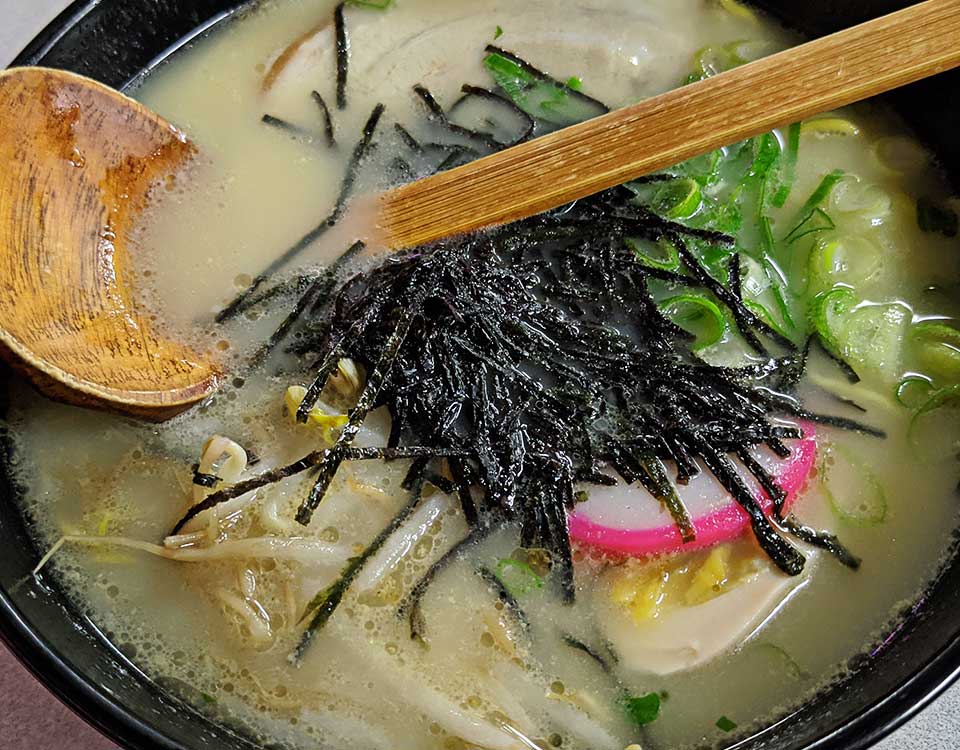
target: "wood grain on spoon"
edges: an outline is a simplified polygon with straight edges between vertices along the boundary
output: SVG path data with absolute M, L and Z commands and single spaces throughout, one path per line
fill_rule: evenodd
M 0 276 L 0 352 L 51 396 L 74 403 L 99 406 L 154 419 L 169 417 L 208 395 L 217 387 L 219 371 L 209 358 L 158 334 L 149 314 L 139 309 L 133 293 L 130 237 L 152 187 L 173 175 L 196 151 L 181 132 L 142 105 L 95 81 L 61 71 L 25 68 L 0 72 Z
M 384 193 L 377 207 L 378 242 L 395 250 L 530 216 L 675 164 L 689 158 L 947 70 L 960 64 L 960 0 L 931 0 L 774 55 L 461 166 Z

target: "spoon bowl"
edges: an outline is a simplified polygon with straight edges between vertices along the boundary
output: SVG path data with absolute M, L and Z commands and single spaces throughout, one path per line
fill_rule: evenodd
M 17 68 L 0 73 L 0 196 L 0 261 L 0 353 L 47 395 L 79 405 L 94 406 L 153 420 L 167 419 L 212 393 L 222 376 L 212 357 L 160 334 L 151 313 L 139 306 L 132 287 L 133 255 L 139 250 L 130 238 L 154 188 L 173 185 L 177 172 L 196 154 L 196 149 L 179 130 L 142 105 L 93 80 L 67 72 L 36 68 Z

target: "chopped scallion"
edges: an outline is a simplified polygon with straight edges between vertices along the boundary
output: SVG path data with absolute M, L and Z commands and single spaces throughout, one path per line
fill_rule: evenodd
M 380 10 L 384 10 L 392 6 L 395 0 L 346 0 L 347 5 L 370 8 Z
M 929 320 L 914 324 L 909 330 L 908 337 L 915 355 L 922 371 L 934 377 L 942 378 L 950 382 L 960 382 L 960 330 L 941 321 Z
M 658 302 L 660 311 L 678 325 L 696 336 L 696 342 L 692 348 L 695 352 L 714 345 L 721 341 L 728 328 L 728 322 L 718 305 L 703 295 L 691 294 L 679 294 Z
M 818 468 L 818 474 L 824 494 L 838 519 L 843 522 L 860 527 L 873 526 L 883 523 L 887 515 L 887 503 L 882 483 L 868 464 L 842 446 L 832 445 L 826 453 Z
M 650 724 L 658 718 L 661 706 L 661 699 L 659 694 L 654 691 L 645 695 L 636 697 L 632 696 L 625 697 L 623 701 L 625 710 L 632 722 L 638 726 L 644 726 Z
M 927 376 L 912 374 L 900 380 L 895 389 L 894 395 L 899 404 L 909 409 L 916 409 L 921 407 L 929 398 L 934 389 L 932 382 Z
M 720 729 L 725 732 L 730 732 L 737 728 L 738 725 L 726 716 L 721 716 L 716 722 L 716 726 Z
M 496 576 L 506 589 L 514 596 L 521 596 L 542 588 L 545 584 L 542 576 L 538 575 L 528 563 L 511 558 L 503 558 L 498 561 L 495 570 Z

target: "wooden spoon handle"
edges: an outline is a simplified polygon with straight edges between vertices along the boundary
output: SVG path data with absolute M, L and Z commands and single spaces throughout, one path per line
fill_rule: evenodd
M 410 247 L 451 235 L 524 218 L 611 187 L 709 151 L 869 97 L 960 65 L 960 0 L 928 0 L 898 12 L 810 42 L 519 145 L 456 168 L 392 190 L 382 195 L 378 223 L 388 248 Z

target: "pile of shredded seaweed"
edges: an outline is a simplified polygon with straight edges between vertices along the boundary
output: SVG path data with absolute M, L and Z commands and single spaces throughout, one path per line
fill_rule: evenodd
M 566 517 L 590 484 L 639 483 L 670 512 L 685 541 L 694 540 L 696 531 L 676 489 L 701 471 L 710 471 L 749 516 L 758 543 L 780 569 L 793 576 L 803 571 L 804 557 L 791 538 L 825 548 L 850 568 L 860 563 L 833 535 L 805 526 L 784 509 L 784 492 L 753 456 L 758 445 L 786 458 L 791 450 L 784 441 L 802 437 L 792 417 L 871 433 L 870 428 L 849 420 L 810 413 L 794 395 L 812 342 L 797 347 L 743 304 L 739 289 L 740 257 L 733 235 L 668 220 L 637 201 L 635 191 L 621 186 L 547 213 L 506 226 L 383 257 L 380 264 L 346 277 L 339 271 L 362 246 L 354 245 L 334 268 L 312 279 L 299 278 L 300 298 L 258 358 L 295 332 L 290 351 L 316 356 L 312 381 L 296 415 L 304 423 L 341 358 L 350 358 L 366 367 L 367 379 L 336 442 L 291 464 L 220 490 L 192 508 L 178 526 L 212 506 L 297 473 L 311 471 L 315 482 L 295 517 L 306 526 L 344 460 L 412 458 L 405 485 L 414 492 L 406 507 L 307 609 L 308 624 L 298 655 L 332 614 L 362 566 L 416 507 L 425 480 L 456 497 L 472 532 L 429 570 L 400 608 L 410 617 L 412 636 L 419 631 L 419 600 L 437 571 L 471 541 L 509 523 L 518 528 L 522 547 L 547 550 L 553 565 L 553 577 L 565 601 L 573 601 L 576 588 Z M 409 158 L 395 158 L 405 172 L 428 151 L 439 155 L 432 172 L 533 136 L 543 124 L 500 93 L 469 85 L 457 105 L 481 101 L 520 124 L 516 138 L 498 141 L 491 133 L 455 124 L 424 87 L 414 88 L 434 126 L 453 137 L 453 143 L 421 143 L 397 123 Z M 751 355 L 744 366 L 719 366 L 705 362 L 690 333 L 672 322 L 651 291 L 652 284 L 676 292 L 695 289 L 721 305 Z M 337 221 L 384 109 L 378 105 L 363 131 L 334 213 L 280 259 L 284 263 Z M 393 427 L 383 448 L 355 448 L 352 444 L 369 411 L 387 407 Z M 578 97 L 577 106 L 599 104 L 502 49 L 488 48 L 521 69 L 530 88 L 545 85 Z M 673 271 L 643 261 L 634 248 L 637 241 L 668 243 L 680 261 Z M 729 254 L 725 284 L 703 262 L 692 248 L 719 247 Z M 220 316 L 225 319 L 272 296 L 270 291 L 255 295 L 267 272 Z M 750 474 L 775 502 L 767 516 L 744 480 Z M 646 182 L 672 178 L 653 175 Z

